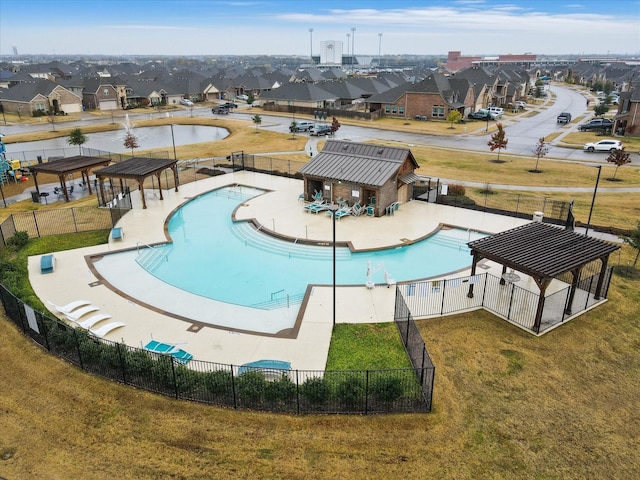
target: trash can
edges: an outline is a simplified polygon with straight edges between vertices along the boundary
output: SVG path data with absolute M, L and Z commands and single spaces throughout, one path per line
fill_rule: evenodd
M 30 192 L 32 197 L 32 201 L 35 203 L 40 203 L 40 197 L 37 191 L 34 191 Z

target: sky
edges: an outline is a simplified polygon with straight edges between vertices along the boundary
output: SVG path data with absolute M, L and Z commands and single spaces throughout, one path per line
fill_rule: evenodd
M 320 55 L 320 41 L 343 41 L 343 54 L 354 52 L 358 55 L 444 55 L 451 50 L 467 55 L 517 54 L 532 53 L 540 55 L 587 54 L 605 55 L 612 54 L 640 56 L 640 0 L 429 0 L 343 1 L 325 0 L 258 0 L 254 1 L 186 0 L 0 0 L 0 55 L 4 58 L 13 56 L 13 46 L 19 54 L 78 55 L 297 55 L 301 56 Z

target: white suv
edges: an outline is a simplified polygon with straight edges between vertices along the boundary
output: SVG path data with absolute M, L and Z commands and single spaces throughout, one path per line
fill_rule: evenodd
M 504 113 L 504 109 L 503 108 L 491 106 L 488 110 L 489 110 L 489 112 L 493 114 L 496 118 L 500 118 Z

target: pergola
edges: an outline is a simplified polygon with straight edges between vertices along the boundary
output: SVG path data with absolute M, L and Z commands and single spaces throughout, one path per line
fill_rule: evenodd
M 175 189 L 177 193 L 179 181 L 177 167 L 177 160 L 158 158 L 144 158 L 134 157 L 124 161 L 108 166 L 94 172 L 99 184 L 99 193 L 101 200 L 105 200 L 104 187 L 104 182 L 105 178 L 115 178 L 120 179 L 120 184 L 121 190 L 124 190 L 123 179 L 131 179 L 137 181 L 140 190 L 143 208 L 147 208 L 144 190 L 144 182 L 147 177 L 155 175 L 160 186 L 160 176 L 162 172 L 167 169 L 171 169 L 174 175 Z M 163 200 L 162 189 L 159 189 L 160 200 Z
M 533 329 L 537 333 L 540 328 L 545 299 L 545 291 L 553 278 L 568 272 L 573 276 L 565 313 L 571 314 L 573 301 L 582 269 L 591 262 L 598 260 L 602 262 L 594 295 L 595 300 L 600 299 L 609 256 L 621 247 L 611 243 L 576 233 L 570 230 L 538 222 L 535 222 L 468 243 L 473 257 L 471 276 L 476 275 L 476 266 L 480 260 L 487 259 L 502 264 L 503 282 L 509 268 L 528 275 L 534 280 L 540 291 Z M 467 296 L 472 299 L 474 285 L 470 284 Z
M 34 180 L 37 193 L 40 195 L 40 192 L 37 177 L 38 173 L 44 173 L 57 175 L 59 179 L 61 188 L 67 202 L 70 201 L 69 196 L 69 192 L 66 186 L 66 179 L 67 175 L 80 171 L 82 176 L 82 181 L 88 188 L 90 194 L 92 193 L 89 178 L 89 171 L 98 166 L 105 166 L 111 164 L 111 159 L 107 158 L 83 156 L 75 156 L 47 162 L 30 166 L 29 168 L 33 175 Z

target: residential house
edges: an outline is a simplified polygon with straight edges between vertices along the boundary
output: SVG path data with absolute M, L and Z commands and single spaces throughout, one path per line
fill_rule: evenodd
M 50 80 L 44 79 L 32 79 L 32 82 L 23 82 L 8 89 L 2 92 L 1 102 L 5 112 L 9 112 L 28 115 L 41 115 L 49 112 L 62 113 L 74 113 L 82 111 L 82 101 L 81 97 L 71 92 L 62 86 Z
M 84 108 L 91 110 L 100 110 L 102 111 L 117 110 L 121 108 L 119 101 L 117 89 L 109 82 L 112 78 L 103 78 L 99 79 L 86 79 L 82 95 Z
M 385 116 L 408 118 L 424 118 L 445 120 L 451 111 L 458 110 L 464 116 L 471 112 L 474 102 L 474 91 L 469 81 L 463 78 L 449 77 L 437 73 L 433 73 L 425 79 L 416 83 L 400 85 L 385 92 L 371 97 L 367 101 L 370 111 L 382 110 Z
M 618 107 L 618 112 L 614 118 L 614 133 L 630 137 L 640 137 L 640 79 L 631 83 L 629 91 L 620 93 L 620 99 Z
M 461 78 L 465 79 L 472 85 L 474 93 L 474 98 L 471 107 L 471 111 L 476 111 L 482 108 L 486 108 L 492 104 L 495 90 L 496 91 L 498 83 L 498 76 L 494 73 L 482 67 L 476 66 L 463 69 L 453 75 L 453 78 Z

